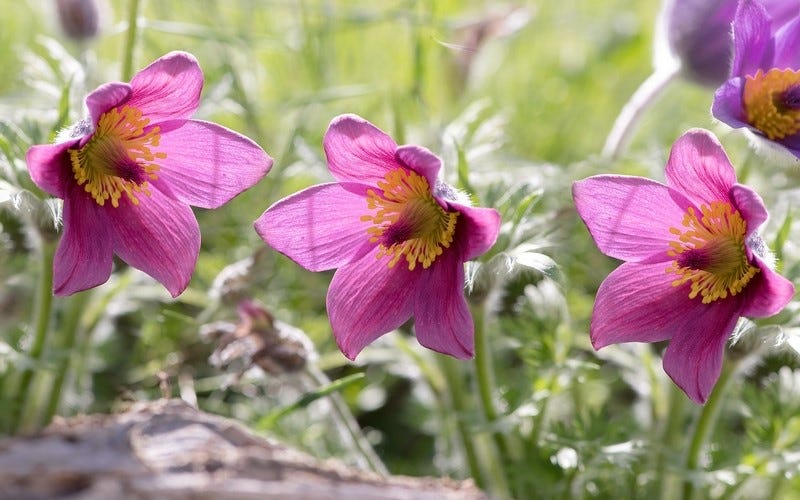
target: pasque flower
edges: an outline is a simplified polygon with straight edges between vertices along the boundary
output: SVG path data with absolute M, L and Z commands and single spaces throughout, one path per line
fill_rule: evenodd
M 760 136 L 783 146 L 800 158 L 800 8 L 794 7 L 791 20 L 787 22 L 774 18 L 762 4 L 755 0 L 740 0 L 733 23 L 734 55 L 730 78 L 716 91 L 712 108 L 713 116 L 735 128 L 746 128 Z
M 762 200 L 753 190 L 737 183 L 735 172 L 719 142 L 710 132 L 694 128 L 675 142 L 666 166 L 666 185 L 645 178 L 614 175 L 599 175 L 576 182 L 572 189 L 577 210 L 601 252 L 625 262 L 603 281 L 597 293 L 590 329 L 592 343 L 596 350 L 613 343 L 670 341 L 663 358 L 664 370 L 694 402 L 704 403 L 720 374 L 724 347 L 740 316 L 765 317 L 777 314 L 795 294 L 793 284 L 770 269 L 768 251 L 756 231 L 769 216 Z
M 258 234 L 270 245 L 311 271 L 336 269 L 327 294 L 327 308 L 334 336 L 343 353 L 352 360 L 369 343 L 414 317 L 416 337 L 424 347 L 459 358 L 470 358 L 473 354 L 473 323 L 464 295 L 464 262 L 483 254 L 493 245 L 498 234 L 500 219 L 497 210 L 468 206 L 456 190 L 438 179 L 442 161 L 428 150 L 417 146 L 398 146 L 391 137 L 359 116 L 343 115 L 333 119 L 324 137 L 324 147 L 330 172 L 337 181 L 313 186 L 275 203 L 254 223 Z
M 667 40 L 670 49 L 681 62 L 681 72 L 690 79 L 702 84 L 717 86 L 723 83 L 729 76 L 733 42 L 730 35 L 732 22 L 737 8 L 738 0 L 665 0 L 663 12 Z M 800 0 L 760 0 L 777 27 L 800 13 Z
M 114 82 L 102 85 L 85 98 L 89 117 L 72 127 L 60 141 L 51 145 L 35 145 L 27 151 L 26 159 L 33 181 L 44 191 L 64 200 L 63 219 L 64 232 L 54 259 L 54 293 L 66 295 L 96 286 L 106 281 L 111 273 L 114 254 L 162 283 L 174 297 L 188 286 L 199 253 L 200 235 L 197 221 L 190 207 L 217 208 L 261 179 L 272 167 L 272 159 L 253 141 L 219 125 L 189 118 L 197 108 L 203 83 L 202 71 L 193 55 L 182 52 L 172 52 L 160 58 L 134 76 L 130 83 Z

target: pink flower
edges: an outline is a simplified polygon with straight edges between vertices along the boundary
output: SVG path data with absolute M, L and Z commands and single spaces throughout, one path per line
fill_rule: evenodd
M 255 222 L 256 230 L 267 243 L 309 270 L 319 271 L 337 268 L 327 293 L 327 307 L 334 336 L 342 352 L 353 360 L 365 346 L 414 316 L 416 336 L 424 347 L 459 358 L 473 357 L 473 323 L 464 295 L 464 262 L 483 254 L 493 245 L 498 235 L 500 219 L 498 212 L 492 209 L 472 207 L 456 200 L 457 192 L 437 178 L 441 165 L 441 160 L 426 149 L 416 146 L 398 146 L 389 136 L 364 119 L 354 115 L 342 115 L 333 120 L 323 140 L 330 170 L 337 182 L 313 186 L 277 202 Z
M 272 167 L 272 159 L 253 141 L 222 126 L 189 118 L 198 107 L 203 81 L 201 69 L 193 56 L 182 52 L 172 52 L 157 60 L 134 76 L 130 83 L 114 82 L 102 85 L 85 99 L 90 117 L 71 128 L 68 139 L 51 145 L 35 145 L 28 150 L 26 159 L 33 181 L 44 191 L 64 200 L 63 220 L 64 232 L 54 259 L 54 294 L 67 295 L 102 284 L 110 277 L 114 254 L 162 283 L 174 297 L 188 286 L 199 253 L 200 235 L 198 224 L 189 205 L 205 208 L 219 207 L 261 179 Z
M 590 327 L 592 343 L 596 350 L 613 343 L 670 341 L 664 356 L 664 369 L 677 385 L 695 402 L 704 404 L 720 373 L 724 347 L 740 316 L 765 317 L 777 314 L 791 299 L 795 291 L 792 283 L 774 272 L 765 262 L 767 251 L 756 230 L 769 217 L 763 202 L 754 191 L 736 182 L 735 172 L 719 142 L 709 131 L 694 129 L 675 141 L 666 168 L 666 185 L 645 178 L 609 175 L 594 176 L 574 183 L 573 195 L 577 210 L 601 251 L 625 262 L 607 277 L 598 290 Z

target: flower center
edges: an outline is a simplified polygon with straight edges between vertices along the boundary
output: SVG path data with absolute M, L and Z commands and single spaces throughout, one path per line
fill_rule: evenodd
M 681 224 L 687 229 L 670 228 L 671 233 L 677 236 L 677 240 L 670 242 L 669 256 L 675 258 L 665 272 L 678 274 L 678 278 L 672 282 L 672 286 L 680 286 L 687 282 L 691 282 L 690 300 L 700 295 L 704 304 L 738 294 L 759 270 L 749 263 L 745 246 L 746 224 L 739 212 L 726 202 L 717 201 L 707 205 L 702 205 L 700 209 L 702 213 L 700 218 L 693 207 L 689 207 Z
M 166 153 L 150 151 L 159 145 L 160 129 L 157 125 L 145 131 L 149 118 L 143 118 L 140 110 L 129 106 L 114 108 L 100 116 L 96 130 L 89 141 L 79 149 L 68 149 L 75 181 L 102 207 L 109 198 L 113 207 L 118 207 L 123 192 L 134 205 L 139 204 L 137 193 L 150 194 L 148 181 L 157 179 L 158 164 L 152 163 L 157 159 L 166 159 Z
M 743 102 L 748 122 L 763 133 L 771 140 L 782 139 L 788 136 L 796 134 L 800 129 L 800 71 L 787 70 L 781 70 L 773 68 L 765 73 L 759 69 L 754 76 L 747 76 L 744 86 L 743 97 Z
M 386 174 L 385 180 L 378 182 L 379 193 L 371 189 L 367 193 L 368 208 L 376 212 L 362 216 L 360 220 L 374 223 L 367 230 L 372 243 L 379 243 L 378 259 L 389 255 L 388 267 L 393 268 L 403 255 L 408 263 L 409 270 L 414 270 L 419 262 L 426 270 L 453 240 L 458 212 L 447 212 L 439 204 L 433 196 L 426 178 L 403 168 L 399 168 Z

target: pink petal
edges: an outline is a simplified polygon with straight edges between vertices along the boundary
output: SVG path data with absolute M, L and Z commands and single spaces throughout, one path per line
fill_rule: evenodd
M 97 286 L 107 281 L 112 271 L 113 257 L 113 242 L 110 231 L 110 223 L 103 209 L 77 185 L 71 184 L 67 189 L 67 195 L 64 202 L 63 217 L 64 231 L 54 258 L 53 293 L 60 296 L 68 295 Z
M 740 300 L 720 300 L 693 311 L 691 321 L 685 322 L 675 334 L 666 350 L 663 361 L 664 370 L 681 389 L 697 404 L 704 404 L 720 375 L 725 345 L 734 328 L 739 317 L 738 310 Z
M 663 262 L 649 264 L 633 263 L 624 263 L 609 275 L 600 286 L 597 293 L 590 326 L 591 340 L 594 348 L 598 349 L 611 344 L 629 342 L 656 342 L 668 339 L 679 332 L 691 317 L 698 314 L 697 310 L 704 306 L 700 299 L 689 299 L 689 285 L 675 287 L 671 285 L 677 275 L 665 272 L 669 264 Z
M 91 122 L 93 126 L 97 125 L 101 115 L 126 101 L 132 95 L 132 90 L 130 84 L 119 82 L 110 82 L 102 85 L 95 90 L 86 97 L 85 102 L 91 118 Z
M 464 264 L 449 253 L 450 258 L 442 256 L 428 269 L 422 272 L 416 287 L 414 310 L 415 328 L 416 336 L 420 344 L 432 350 L 461 359 L 471 359 L 474 354 L 474 324 L 464 294 Z
M 669 230 L 673 227 L 680 228 L 686 209 L 692 204 L 679 193 L 657 182 L 645 178 L 613 175 L 598 175 L 574 183 L 572 190 L 576 208 L 600 250 L 611 257 L 635 262 L 650 259 L 668 260 L 669 243 L 676 238 Z
M 173 297 L 178 296 L 187 286 L 191 278 L 199 252 L 200 242 L 200 231 L 194 215 L 188 205 L 169 198 L 156 189 L 151 188 L 151 196 L 139 194 L 139 205 L 134 205 L 123 195 L 118 208 L 110 208 L 106 211 L 111 224 L 115 252 L 126 262 L 132 266 L 143 271 L 164 285 Z
M 398 163 L 405 166 L 426 178 L 431 189 L 435 188 L 438 175 L 441 168 L 441 159 L 425 148 L 418 146 L 406 145 L 398 147 L 395 153 L 395 158 Z
M 257 144 L 248 138 L 217 124 L 194 120 L 171 120 L 157 124 L 161 130 L 159 152 L 166 154 L 166 158 L 157 160 L 160 167 L 156 184 L 182 202 L 204 208 L 217 208 L 256 183 L 270 170 L 273 160 Z
M 704 129 L 691 129 L 675 141 L 672 147 L 666 168 L 667 185 L 675 190 L 684 194 L 696 205 L 708 204 L 713 201 L 729 201 L 729 189 L 736 181 L 735 171 L 720 143 L 714 135 Z
M 735 184 L 730 191 L 730 197 L 746 223 L 746 236 L 748 237 L 756 231 L 768 218 L 768 212 L 761 197 L 753 190 L 741 184 Z
M 351 183 L 333 183 L 314 186 L 279 201 L 265 211 L 255 223 L 256 232 L 271 246 L 310 271 L 319 271 L 337 268 L 361 258 L 376 245 L 369 241 L 367 229 L 371 224 L 360 220 L 361 216 L 367 213 L 366 192 L 368 186 Z
M 384 334 L 397 328 L 411 317 L 414 300 L 413 294 L 421 274 L 419 268 L 412 272 L 401 260 L 392 269 L 387 266 L 388 258 L 376 259 L 378 249 L 376 248 L 359 260 L 338 269 L 334 275 L 327 294 L 327 309 L 334 336 L 343 354 L 352 361 L 363 348 Z
M 44 191 L 59 198 L 65 198 L 65 187 L 67 183 L 74 183 L 71 177 L 71 163 L 67 150 L 77 144 L 80 139 L 76 139 L 57 144 L 35 145 L 29 148 L 26 154 L 26 162 L 32 179 L 36 185 Z
M 777 314 L 793 299 L 795 288 L 791 281 L 776 273 L 759 261 L 760 272 L 755 275 L 745 290 L 744 306 L 741 315 L 753 318 L 767 317 Z
M 330 171 L 336 179 L 343 182 L 347 181 L 358 182 L 374 186 L 390 171 L 400 167 L 394 157 L 397 146 L 393 139 L 384 132 L 357 115 L 347 114 L 336 117 L 331 123 L 324 137 L 324 148 L 327 158 Z
M 133 93 L 127 104 L 140 110 L 145 117 L 149 118 L 151 124 L 169 119 L 185 119 L 190 117 L 197 109 L 203 84 L 203 74 L 195 57 L 185 52 L 174 51 L 164 55 L 136 74 L 130 82 Z
M 474 259 L 488 251 L 495 243 L 500 230 L 501 218 L 497 210 L 490 208 L 475 207 L 467 206 L 456 203 L 449 203 L 451 209 L 460 212 L 456 224 L 456 233 L 454 238 L 460 248 L 461 259 L 465 261 Z

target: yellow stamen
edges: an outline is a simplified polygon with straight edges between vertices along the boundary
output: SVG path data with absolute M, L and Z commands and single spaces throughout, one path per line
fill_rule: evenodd
M 140 110 L 129 106 L 113 108 L 99 117 L 97 128 L 89 141 L 81 149 L 68 149 L 75 181 L 102 207 L 109 198 L 113 207 L 118 207 L 123 192 L 134 205 L 140 203 L 136 194 L 141 193 L 150 196 L 148 181 L 158 179 L 156 173 L 160 168 L 154 161 L 166 158 L 166 153 L 151 150 L 158 147 L 160 139 L 160 127 L 156 126 L 145 131 L 150 119 L 143 118 Z
M 747 122 L 762 132 L 771 140 L 782 139 L 800 131 L 800 110 L 795 102 L 787 103 L 785 97 L 789 93 L 794 96 L 800 83 L 800 71 L 782 70 L 773 68 L 765 73 L 760 69 L 752 76 L 746 76 L 743 92 L 743 103 L 747 116 Z
M 410 270 L 414 270 L 418 263 L 426 270 L 435 260 L 453 242 L 458 212 L 447 212 L 436 200 L 431 193 L 429 184 L 425 177 L 403 168 L 398 168 L 386 174 L 385 180 L 378 182 L 379 193 L 371 189 L 367 192 L 367 204 L 372 213 L 361 217 L 362 221 L 374 223 L 367 230 L 372 243 L 379 242 L 378 258 L 389 256 L 388 268 L 393 268 L 404 254 Z
M 693 207 L 689 207 L 682 222 L 686 229 L 670 228 L 671 233 L 677 236 L 677 240 L 670 242 L 669 256 L 675 258 L 665 272 L 677 274 L 678 278 L 672 282 L 672 286 L 680 286 L 687 282 L 691 282 L 690 300 L 700 295 L 704 304 L 739 294 L 759 270 L 749 262 L 745 246 L 746 224 L 739 212 L 726 202 L 717 201 L 700 207 L 702 213 L 700 218 Z

